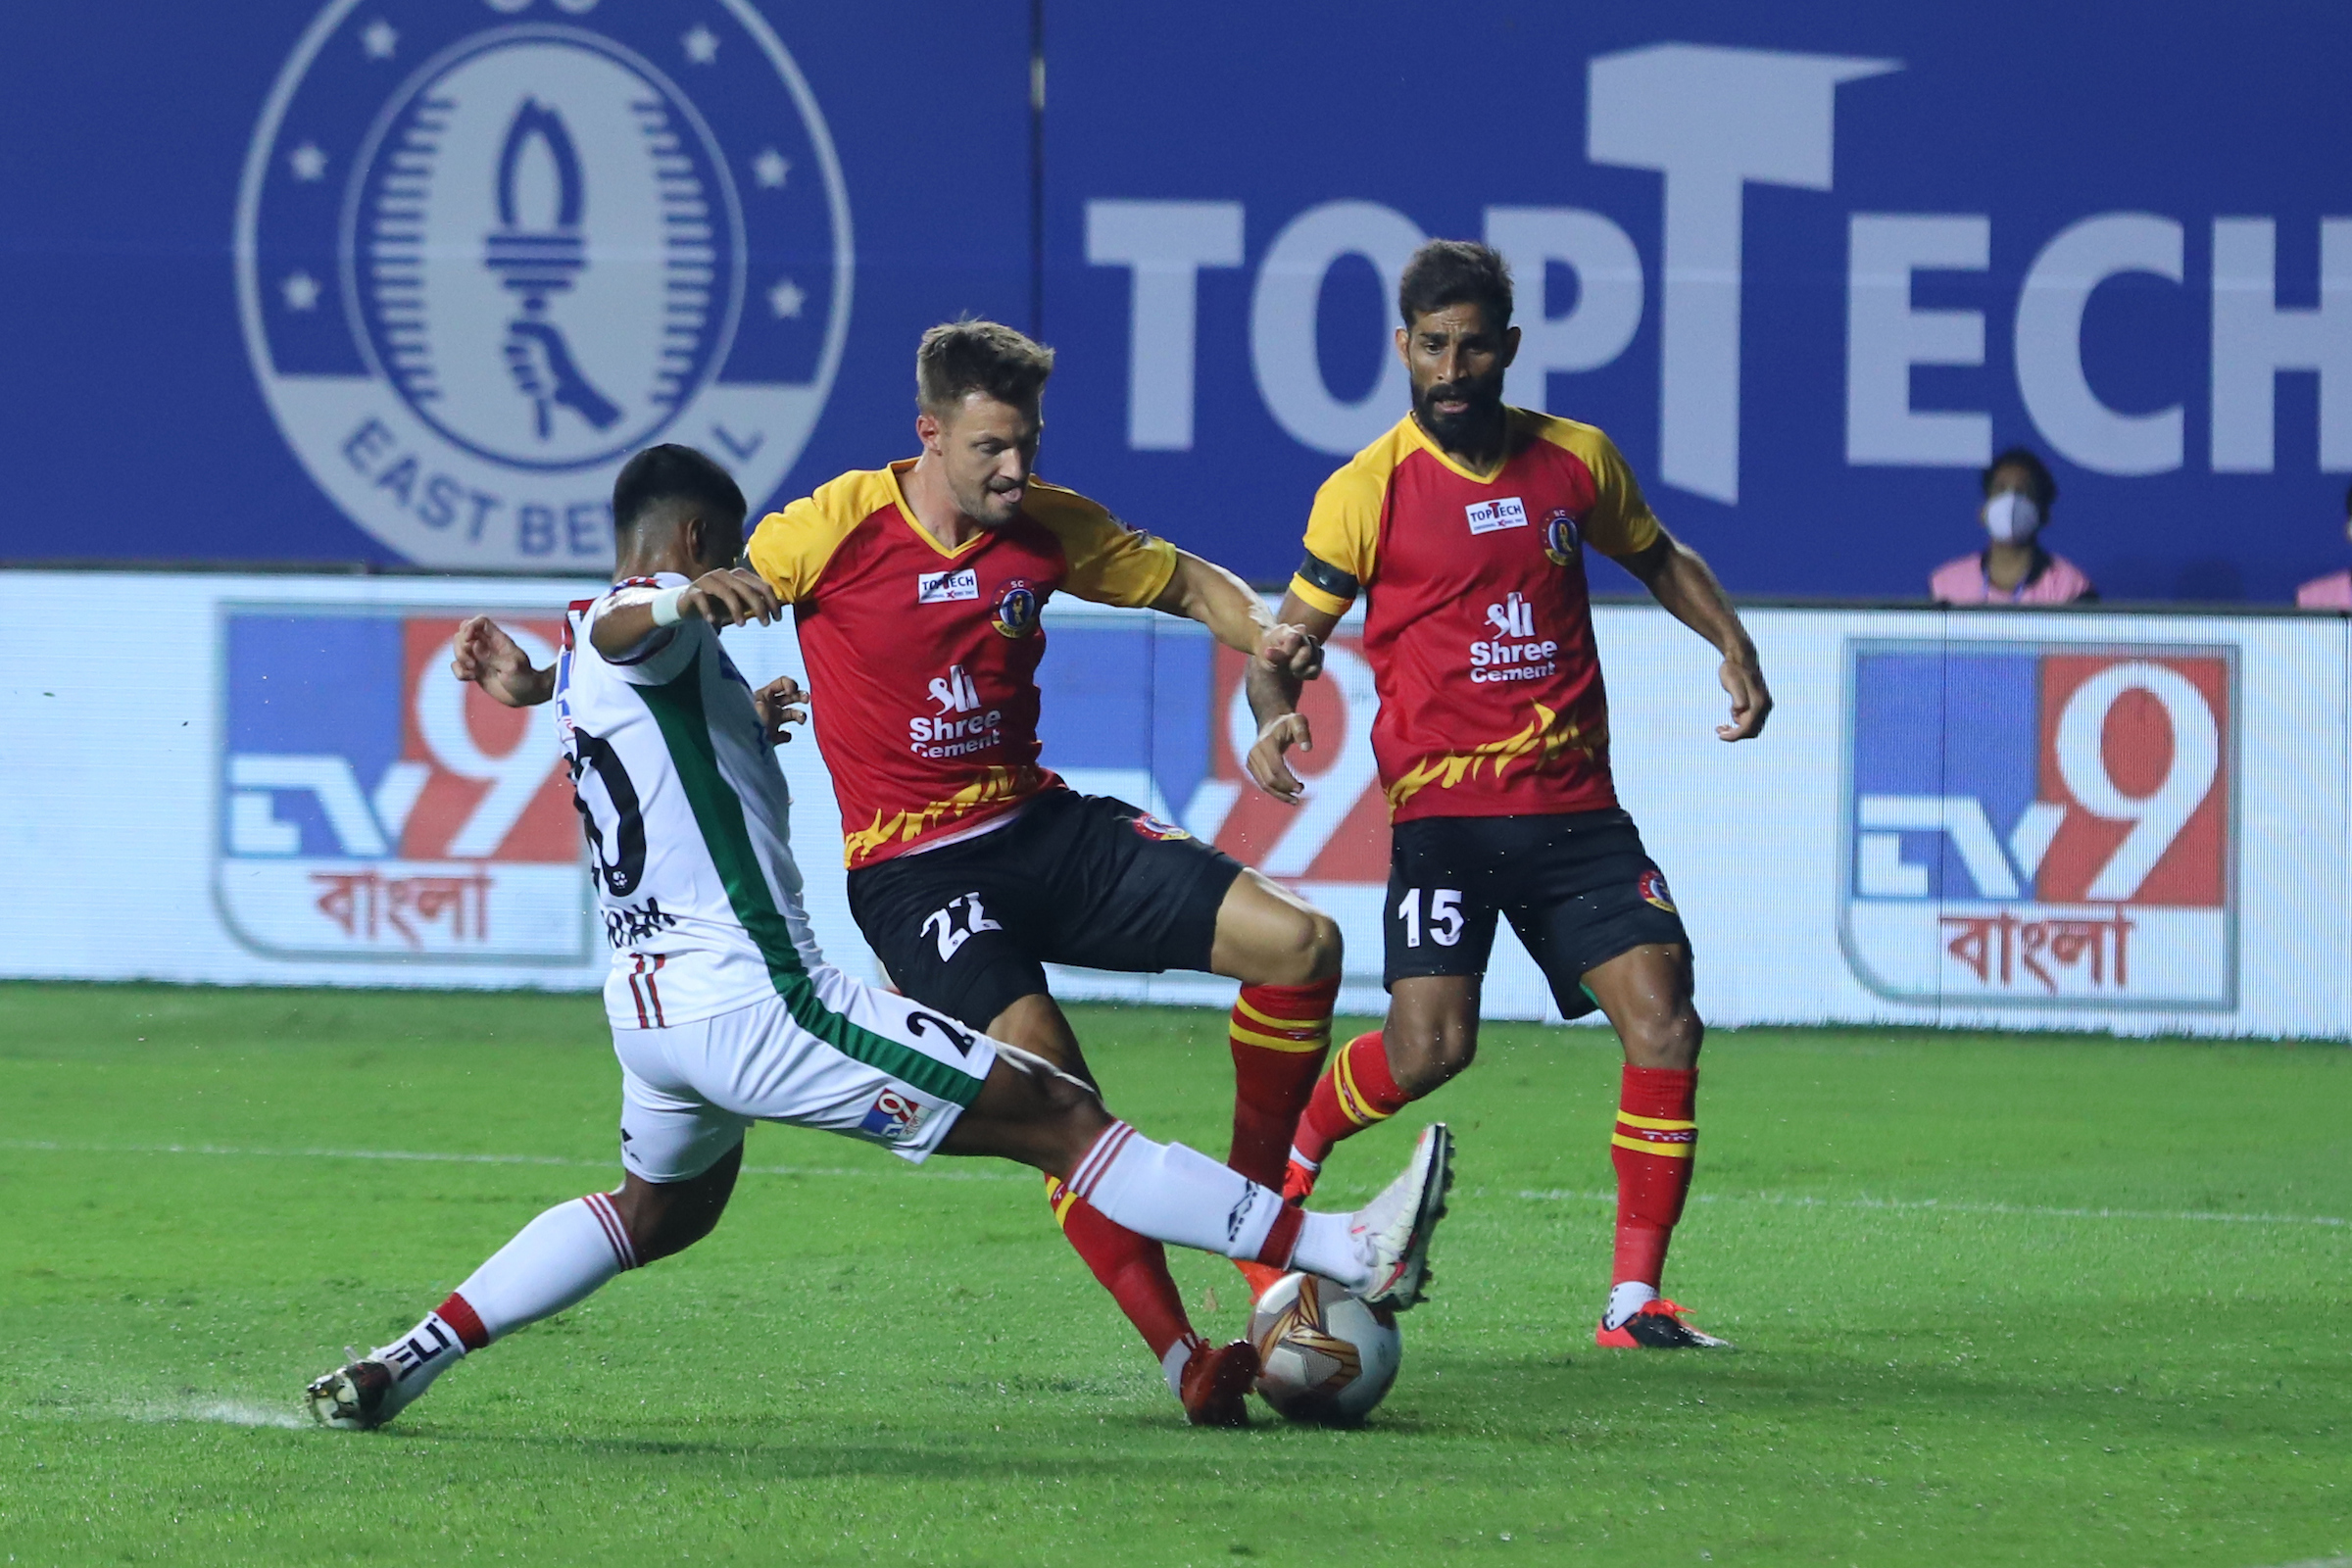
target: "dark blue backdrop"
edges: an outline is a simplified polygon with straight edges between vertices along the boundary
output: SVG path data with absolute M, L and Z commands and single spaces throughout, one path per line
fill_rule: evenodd
M 2326 73 L 2352 40 L 2352 16 L 2312 8 L 1659 4 L 1624 12 L 1496 5 L 1141 9 L 1047 4 L 1042 159 L 1032 162 L 1030 8 L 878 4 L 761 12 L 804 74 L 837 152 L 857 259 L 838 373 L 776 498 L 909 448 L 909 350 L 922 325 L 966 310 L 1041 326 L 1061 351 L 1044 470 L 1255 578 L 1287 573 L 1312 488 L 1364 434 L 1403 412 L 1386 375 L 1387 271 L 1416 234 L 1494 235 L 1516 256 L 1533 356 L 1512 393 L 1610 429 L 1668 518 L 1740 590 L 1882 597 L 1918 594 L 1932 565 L 1978 544 L 1974 464 L 2016 442 L 2047 454 L 2063 490 L 2048 538 L 2115 597 L 2286 600 L 2296 580 L 2344 564 L 2342 476 L 2352 469 L 2352 226 L 2323 275 L 2322 222 L 2352 211 L 2342 161 L 2352 110 Z M 272 85 L 321 12 L 307 0 L 198 10 L 109 3 L 18 15 L 0 77 L 0 442 L 9 474 L 0 558 L 401 560 L 324 489 L 265 399 L 241 326 L 230 245 L 241 174 Z M 362 31 L 380 11 L 405 40 L 523 24 L 611 33 L 662 69 L 706 115 L 751 207 L 762 125 L 789 147 L 793 108 L 771 76 L 724 74 L 746 59 L 745 0 L 392 0 L 341 16 L 322 60 L 356 74 Z M 746 375 L 752 317 L 769 308 L 762 266 L 823 236 L 753 225 L 744 331 L 718 379 Z M 358 148 L 333 148 L 325 181 L 340 193 Z M 700 26 L 719 41 L 716 67 L 687 39 Z

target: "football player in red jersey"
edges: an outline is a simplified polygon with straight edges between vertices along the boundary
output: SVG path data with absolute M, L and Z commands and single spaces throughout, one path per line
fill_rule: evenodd
M 917 354 L 919 457 L 838 477 L 758 524 L 746 561 L 794 612 L 810 684 L 814 727 L 842 807 L 852 912 L 897 987 L 923 1004 L 1087 1077 L 1079 1043 L 1047 989 L 1047 961 L 1124 971 L 1205 970 L 1244 982 L 1229 1030 L 1238 1082 L 1230 1165 L 1263 1183 L 1280 1184 L 1293 1132 L 1327 1055 L 1342 952 L 1335 922 L 1262 876 L 1129 803 L 1078 795 L 1040 764 L 1038 666 L 1046 642 L 1039 614 L 1054 592 L 1194 618 L 1228 646 L 1261 659 L 1272 620 L 1259 598 L 1232 573 L 1121 523 L 1090 499 L 1039 480 L 1034 469 L 1053 352 L 1003 324 L 963 319 L 926 332 Z M 1113 1226 L 1058 1181 L 1048 1195 L 1069 1240 L 1143 1333 L 1195 1422 L 1240 1425 L 1257 1355 L 1247 1340 L 1212 1348 L 1194 1334 L 1159 1245 Z M 1285 652 L 1291 677 L 1314 673 L 1320 650 L 1299 642 Z M 1253 1292 L 1274 1276 L 1248 1266 Z
M 1655 519 L 1623 457 L 1597 428 L 1504 405 L 1503 379 L 1518 345 L 1508 269 L 1487 246 L 1443 240 L 1422 247 L 1401 276 L 1396 348 L 1410 368 L 1413 411 L 1321 486 L 1308 518 L 1305 557 L 1249 684 L 1261 734 L 1248 760 L 1254 781 L 1287 802 L 1302 792 L 1283 754 L 1308 739 L 1292 656 L 1327 637 L 1359 593 L 1369 595 L 1362 641 L 1381 702 L 1372 739 L 1395 822 L 1384 962 L 1391 1003 L 1384 1029 L 1349 1042 L 1318 1086 L 1296 1137 L 1288 1192 L 1303 1198 L 1334 1143 L 1436 1090 L 1474 1058 L 1482 980 L 1498 917 L 1507 917 L 1542 969 L 1565 1017 L 1602 1009 L 1622 1040 L 1626 1059 L 1612 1152 L 1619 1182 L 1613 1286 L 1595 1335 L 1604 1348 L 1718 1346 L 1658 1292 L 1669 1239 L 1688 1194 L 1695 1138 L 1694 1092 L 1703 1026 L 1692 1004 L 1691 949 L 1667 886 L 1612 788 L 1605 697 L 1592 633 L 1583 552 L 1587 544 L 1624 564 L 1665 608 L 1723 653 L 1720 677 L 1733 705 L 1723 741 L 1758 735 L 1773 705 L 1752 645 L 1713 572 Z

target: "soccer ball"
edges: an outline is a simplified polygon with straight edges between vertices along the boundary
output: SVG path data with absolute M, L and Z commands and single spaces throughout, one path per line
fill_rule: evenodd
M 1394 1312 L 1385 1305 L 1369 1305 L 1338 1284 L 1308 1273 L 1288 1273 L 1256 1301 L 1249 1333 L 1262 1359 L 1256 1391 L 1276 1411 L 1296 1422 L 1348 1425 L 1361 1420 L 1383 1400 L 1394 1383 L 1400 1363 L 1401 1342 Z

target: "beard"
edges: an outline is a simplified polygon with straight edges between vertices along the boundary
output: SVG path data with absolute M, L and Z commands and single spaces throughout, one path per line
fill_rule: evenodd
M 1446 446 L 1494 431 L 1500 419 L 1502 407 L 1502 388 L 1499 376 L 1477 380 L 1432 385 L 1415 398 L 1415 416 L 1428 433 Z M 1467 405 L 1460 413 L 1448 415 L 1438 410 L 1438 403 L 1456 400 Z

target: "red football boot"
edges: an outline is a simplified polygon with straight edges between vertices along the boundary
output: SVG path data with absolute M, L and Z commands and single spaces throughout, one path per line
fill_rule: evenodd
M 1687 1310 L 1671 1300 L 1657 1298 L 1648 1301 L 1616 1329 L 1596 1325 L 1594 1343 L 1599 1348 L 1674 1349 L 1679 1348 L 1734 1348 L 1728 1341 L 1704 1333 L 1686 1323 Z
M 1204 1345 L 1193 1353 L 1180 1377 L 1181 1399 L 1191 1425 L 1245 1428 L 1250 1423 L 1245 1398 L 1260 1371 L 1257 1348 L 1246 1338 L 1215 1348 Z

